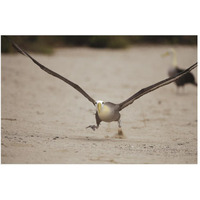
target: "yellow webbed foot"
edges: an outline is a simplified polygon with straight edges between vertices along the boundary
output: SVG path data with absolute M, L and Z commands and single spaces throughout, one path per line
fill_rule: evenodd
M 112 137 L 120 139 L 125 139 L 126 138 L 124 134 L 123 133 L 122 129 L 120 128 L 118 129 L 118 133 Z

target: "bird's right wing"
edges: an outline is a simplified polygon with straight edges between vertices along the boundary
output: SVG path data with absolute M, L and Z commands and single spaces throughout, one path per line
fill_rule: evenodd
M 175 68 L 177 73 L 180 73 L 184 71 L 185 70 L 178 68 L 180 67 L 177 67 Z
M 12 44 L 12 45 L 17 51 L 25 56 L 29 57 L 31 60 L 43 70 L 48 73 L 60 79 L 68 84 L 78 91 L 84 96 L 91 102 L 95 105 L 96 101 L 92 98 L 78 85 L 67 79 L 53 71 L 49 69 L 43 65 L 41 64 L 37 61 L 25 51 L 21 48 L 14 42 L 8 38 L 9 40 Z
M 134 102 L 137 99 L 148 93 L 153 91 L 161 87 L 171 83 L 172 82 L 173 82 L 178 79 L 192 70 L 197 67 L 197 63 L 194 64 L 190 67 L 179 74 L 173 77 L 168 78 L 152 85 L 148 87 L 142 89 L 136 93 L 126 100 L 119 104 L 118 103 L 119 109 L 120 110 L 122 110 L 123 109 Z

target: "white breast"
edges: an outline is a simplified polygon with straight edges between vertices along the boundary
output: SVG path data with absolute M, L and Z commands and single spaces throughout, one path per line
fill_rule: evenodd
M 114 114 L 111 110 L 107 105 L 104 105 L 103 108 L 102 108 L 100 113 L 98 113 L 99 117 L 102 121 L 109 122 L 113 121 L 113 116 Z
M 169 77 L 171 77 L 177 75 L 176 68 L 172 67 L 170 69 L 169 67 L 168 73 Z

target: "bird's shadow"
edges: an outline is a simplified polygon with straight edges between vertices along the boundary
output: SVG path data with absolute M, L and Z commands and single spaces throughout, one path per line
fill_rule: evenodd
M 122 140 L 121 138 L 117 138 L 113 136 L 107 136 L 100 138 L 88 136 L 78 136 L 76 137 L 69 137 L 67 138 L 71 140 L 86 141 L 100 142 L 109 141 L 118 141 Z

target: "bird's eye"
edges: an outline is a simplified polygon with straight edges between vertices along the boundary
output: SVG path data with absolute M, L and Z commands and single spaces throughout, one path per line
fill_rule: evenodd
M 101 103 L 104 104 L 104 102 Z

